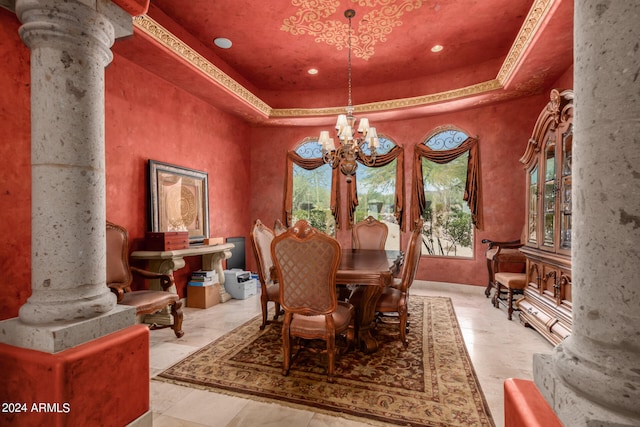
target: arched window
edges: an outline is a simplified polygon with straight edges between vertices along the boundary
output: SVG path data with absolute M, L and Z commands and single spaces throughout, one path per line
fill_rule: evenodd
M 398 160 L 394 158 L 389 163 L 375 167 L 369 167 L 360 163 L 356 171 L 357 193 L 358 204 L 355 209 L 354 218 L 354 223 L 361 221 L 367 217 L 371 216 L 385 223 L 389 230 L 386 246 L 388 250 L 400 250 L 400 225 L 396 215 L 396 201 Z M 378 155 L 387 155 L 397 146 L 392 140 L 381 135 L 379 138 L 380 146 L 377 150 Z M 370 154 L 368 146 L 364 150 L 366 156 Z
M 333 169 L 324 163 L 317 138 L 307 138 L 295 149 L 287 153 L 287 176 L 285 184 L 284 207 L 285 223 L 288 227 L 294 223 L 294 219 L 299 217 L 293 213 L 300 205 L 294 206 L 294 168 L 298 177 L 300 177 L 312 178 L 300 170 L 310 171 L 322 168 L 322 174 L 331 174 L 329 204 L 328 209 L 334 218 L 333 230 L 340 228 L 340 188 L 339 181 L 341 174 L 339 166 Z M 404 160 L 403 149 L 395 144 L 388 138 L 381 136 L 381 140 L 386 140 L 387 150 L 378 154 L 372 168 L 381 168 L 395 162 L 395 199 L 393 205 L 393 214 L 400 229 L 404 230 L 403 224 L 404 204 L 404 189 L 403 164 Z M 347 212 L 349 225 L 354 222 L 354 214 L 358 205 L 357 176 L 354 176 L 351 182 L 347 182 Z M 316 187 L 319 192 L 326 191 L 326 179 L 321 186 Z M 362 159 L 358 155 L 356 159 L 361 169 L 365 167 Z M 302 189 L 301 178 L 295 188 Z M 327 209 L 325 205 L 321 209 Z
M 320 147 L 316 139 L 306 138 L 288 157 L 288 183 L 290 190 L 290 197 L 285 196 L 285 211 L 287 215 L 287 223 L 290 225 L 301 219 L 305 219 L 314 227 L 331 235 L 335 235 L 336 224 L 332 207 L 332 192 L 333 172 L 330 166 L 323 162 Z
M 466 135 L 463 131 L 449 126 L 436 131 L 415 147 L 414 160 L 414 202 L 412 208 L 412 222 L 420 216 L 424 221 L 423 240 L 425 244 L 425 254 L 429 255 L 473 257 L 474 227 L 481 228 L 481 217 L 479 189 L 479 161 L 477 140 Z

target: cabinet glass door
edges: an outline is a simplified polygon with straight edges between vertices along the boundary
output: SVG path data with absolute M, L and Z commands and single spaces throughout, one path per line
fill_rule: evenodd
M 537 164 L 529 172 L 528 204 L 527 223 L 527 239 L 530 244 L 537 246 L 538 239 L 537 238 L 538 205 L 538 179 L 539 169 Z
M 570 250 L 571 246 L 571 237 L 572 199 L 571 195 L 572 185 L 572 169 L 571 165 L 572 157 L 572 127 L 570 126 L 567 132 L 563 135 L 562 150 L 562 171 L 561 175 L 562 183 L 561 191 L 560 220 L 560 249 Z
M 544 169 L 544 187 L 543 185 L 542 212 L 544 220 L 542 234 L 542 245 L 554 249 L 554 241 L 556 225 L 555 217 L 556 195 L 556 156 L 555 152 L 556 148 L 555 140 L 553 135 L 549 135 L 546 140 L 545 146 Z

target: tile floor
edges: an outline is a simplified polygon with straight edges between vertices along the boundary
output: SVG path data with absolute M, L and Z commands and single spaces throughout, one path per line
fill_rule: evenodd
M 514 321 L 507 321 L 505 308 L 495 309 L 484 295 L 484 288 L 473 286 L 421 281 L 415 281 L 412 290 L 412 295 L 426 295 L 447 296 L 451 298 L 462 330 L 467 348 L 489 405 L 497 427 L 503 427 L 503 381 L 510 377 L 532 379 L 532 354 L 537 353 L 550 353 L 553 346 L 533 330 L 522 326 L 514 315 Z M 211 426 L 217 427 L 246 426 L 271 426 L 306 427 L 332 426 L 353 427 L 370 425 L 331 416 L 245 399 L 154 381 L 150 382 L 150 401 L 154 427 Z M 258 295 L 244 300 L 231 300 L 205 310 L 186 308 L 183 328 L 186 335 L 178 340 L 170 329 L 151 331 L 150 350 L 150 376 L 153 377 L 181 359 L 260 313 L 260 303 Z

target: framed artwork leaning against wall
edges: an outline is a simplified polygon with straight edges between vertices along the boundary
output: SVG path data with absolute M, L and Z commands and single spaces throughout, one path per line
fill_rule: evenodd
M 149 159 L 148 163 L 150 224 L 152 232 L 165 232 L 188 231 L 190 244 L 202 243 L 204 239 L 209 237 L 208 173 L 184 167 L 161 162 Z

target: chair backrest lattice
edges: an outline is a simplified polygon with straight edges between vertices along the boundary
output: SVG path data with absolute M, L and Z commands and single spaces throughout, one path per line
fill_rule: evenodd
M 304 220 L 300 220 L 294 226 L 275 238 L 272 245 L 272 253 L 280 285 L 280 300 L 284 309 L 291 312 L 308 315 L 328 314 L 337 308 L 337 298 L 335 290 L 335 278 L 341 255 L 341 249 L 337 240 L 313 228 Z

